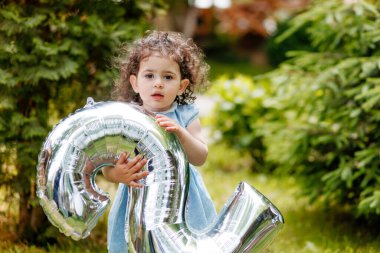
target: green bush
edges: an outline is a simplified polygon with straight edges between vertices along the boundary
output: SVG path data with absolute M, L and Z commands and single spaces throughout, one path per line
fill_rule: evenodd
M 149 19 L 158 11 L 162 10 L 163 4 L 161 0 L 148 1 L 55 1 L 37 0 L 35 1 L 2 1 L 0 5 L 0 166 L 0 190 L 7 193 L 7 203 L 13 204 L 18 201 L 17 210 L 18 225 L 17 234 L 22 239 L 34 241 L 43 236 L 43 215 L 38 204 L 35 194 L 36 163 L 41 145 L 54 123 L 76 108 L 83 106 L 88 96 L 94 97 L 98 100 L 108 98 L 113 76 L 110 59 L 119 45 L 140 35 L 149 27 Z
M 307 27 L 303 27 L 303 28 L 296 31 L 290 36 L 279 41 L 278 37 L 290 28 L 292 19 L 288 19 L 279 23 L 277 29 L 274 34 L 269 37 L 266 42 L 265 47 L 265 51 L 267 55 L 268 60 L 272 67 L 277 67 L 283 62 L 289 58 L 287 51 L 296 49 L 300 51 L 312 51 L 313 49 L 311 45 L 311 42 L 306 32 Z
M 251 77 L 243 75 L 238 75 L 234 78 L 229 80 L 227 76 L 221 76 L 213 82 L 212 86 L 208 92 L 209 95 L 215 98 L 215 112 L 207 118 L 206 123 L 211 126 L 213 138 L 216 142 L 220 142 L 224 143 L 243 154 L 248 153 L 252 159 L 252 169 L 257 170 L 264 169 L 264 160 L 266 149 L 263 143 L 264 132 L 263 124 L 271 120 L 276 120 L 276 114 L 268 111 L 273 109 L 268 107 L 271 103 L 271 97 L 268 95 L 273 92 L 268 82 L 254 82 Z
M 344 205 L 355 213 L 363 216 L 380 215 L 380 147 L 380 133 L 377 128 L 380 122 L 380 13 L 375 4 L 363 1 L 316 1 L 308 10 L 292 19 L 289 29 L 280 36 L 278 40 L 285 39 L 300 29 L 305 28 L 315 52 L 289 52 L 290 59 L 271 72 L 250 82 L 256 86 L 247 91 L 246 85 L 226 86 L 223 91 L 219 91 L 221 100 L 225 99 L 227 107 L 236 108 L 227 115 L 223 111 L 214 113 L 223 118 L 217 122 L 215 128 L 221 131 L 220 135 L 228 141 L 233 140 L 233 135 L 238 136 L 236 145 L 252 149 L 247 143 L 252 143 L 252 139 L 260 140 L 260 144 L 255 147 L 265 154 L 262 158 L 268 163 L 277 165 L 277 171 L 295 174 L 300 178 L 305 190 L 311 200 L 321 199 L 330 204 Z M 265 99 L 259 100 L 251 94 L 262 87 L 267 84 Z M 218 110 L 222 107 L 224 102 L 217 106 Z M 245 99 L 239 100 L 239 96 Z

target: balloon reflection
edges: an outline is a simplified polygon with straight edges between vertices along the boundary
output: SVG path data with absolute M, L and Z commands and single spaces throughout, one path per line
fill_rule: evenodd
M 44 143 L 39 157 L 37 171 L 37 194 L 48 219 L 64 234 L 76 240 L 87 237 L 105 211 L 110 201 L 109 195 L 100 189 L 95 182 L 96 175 L 102 167 L 114 165 L 119 155 L 124 152 L 137 155 L 141 154 L 149 161 L 143 169 L 151 172 L 143 181 L 144 188 L 129 188 L 128 215 L 126 234 L 130 252 L 238 252 L 261 251 L 271 242 L 283 224 L 283 218 L 280 212 L 268 199 L 247 183 L 242 182 L 237 188 L 217 217 L 210 226 L 201 231 L 194 231 L 186 225 L 185 209 L 189 180 L 188 164 L 181 145 L 177 138 L 159 127 L 149 113 L 129 104 L 118 102 L 103 102 L 90 104 L 69 116 L 56 125 Z

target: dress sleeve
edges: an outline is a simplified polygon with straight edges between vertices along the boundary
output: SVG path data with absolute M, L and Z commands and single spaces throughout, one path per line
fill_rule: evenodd
M 186 128 L 192 121 L 198 117 L 199 113 L 199 109 L 192 104 L 188 104 L 190 105 L 183 105 L 181 109 L 182 109 L 182 112 L 181 112 L 183 120 L 183 121 Z

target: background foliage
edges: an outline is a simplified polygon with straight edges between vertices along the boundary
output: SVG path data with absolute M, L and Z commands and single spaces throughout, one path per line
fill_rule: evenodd
M 35 197 L 35 177 L 37 156 L 43 141 L 53 124 L 76 108 L 83 106 L 87 97 L 92 96 L 99 100 L 108 97 L 113 75 L 110 62 L 113 52 L 121 43 L 141 35 L 148 26 L 148 21 L 165 8 L 161 0 L 147 1 L 107 1 L 107 5 L 102 1 L 51 1 L 37 0 L 35 1 L 2 1 L 0 5 L 0 166 L 0 184 L 2 192 L 6 193 L 4 200 L 11 204 L 18 199 L 18 234 L 21 240 L 34 240 L 36 232 L 43 238 L 43 232 L 49 224 L 43 223 L 45 219 Z
M 216 99 L 216 112 L 207 120 L 214 128 L 214 137 L 226 144 L 211 146 L 208 164 L 202 174 L 219 209 L 242 178 L 259 189 L 281 209 L 287 222 L 284 231 L 272 247 L 274 252 L 377 252 L 379 248 L 378 232 L 367 228 L 361 219 L 353 221 L 338 209 L 318 209 L 297 198 L 299 182 L 303 184 L 307 197 L 326 200 L 328 204 L 340 204 L 348 210 L 367 218 L 379 217 L 379 135 L 375 132 L 379 119 L 379 18 L 378 1 L 315 1 L 309 10 L 288 21 L 270 41 L 268 48 L 272 62 L 281 66 L 267 74 L 256 77 L 238 75 L 233 78 L 227 75 L 221 77 L 214 83 L 210 92 Z M 19 252 L 105 252 L 106 236 L 106 216 L 103 217 L 88 239 L 76 242 L 62 235 L 47 222 L 35 198 L 35 174 L 36 158 L 42 143 L 53 124 L 76 108 L 83 106 L 87 97 L 92 96 L 97 100 L 107 99 L 113 76 L 110 60 L 115 49 L 121 42 L 140 36 L 150 25 L 150 20 L 167 8 L 161 0 L 145 1 L 130 0 L 119 1 L 58 1 L 35 0 L 31 1 L 1 1 L 0 6 L 0 225 L 0 251 Z M 233 61 L 225 51 L 215 53 L 219 58 L 207 59 L 212 66 L 213 78 L 221 73 L 239 72 L 251 75 L 258 73 L 245 61 Z M 4 226 L 18 224 L 17 231 L 12 231 L 23 243 L 7 240 L 8 230 Z M 256 170 L 282 173 L 279 177 L 260 174 Z M 2 212 L 6 204 L 12 215 Z M 45 250 L 33 244 L 45 243 Z M 188 1 L 181 1 L 184 9 Z M 8 221 L 14 217 L 18 219 L 12 222 Z M 168 0 L 170 4 L 179 2 Z
M 218 118 L 211 119 L 215 122 L 214 130 L 220 131 L 219 135 L 224 141 L 250 152 L 254 160 L 276 167 L 277 172 L 295 174 L 303 184 L 305 193 L 313 200 L 322 200 L 331 205 L 338 204 L 347 208 L 355 214 L 369 218 L 379 217 L 380 213 L 380 148 L 380 135 L 378 128 L 380 117 L 380 28 L 380 14 L 375 3 L 363 1 L 338 1 L 314 1 L 310 8 L 290 21 L 288 29 L 275 39 L 280 45 L 293 36 L 298 30 L 304 30 L 312 44 L 309 51 L 288 51 L 289 60 L 282 63 L 279 68 L 251 80 L 246 77 L 237 77 L 231 80 L 220 80 L 213 89 L 220 102 L 216 104 Z
M 251 156 L 252 170 L 264 170 L 271 167 L 265 161 L 266 148 L 264 144 L 265 133 L 262 131 L 266 128 L 263 126 L 272 120 L 277 120 L 282 114 L 274 112 L 270 105 L 271 96 L 274 92 L 269 82 L 256 82 L 252 77 L 245 75 L 238 75 L 231 79 L 227 76 L 221 76 L 213 82 L 212 86 L 208 92 L 215 98 L 215 105 L 214 109 L 216 113 L 211 114 L 207 119 L 205 123 L 214 129 L 212 138 L 218 142 L 224 143 L 228 146 L 238 151 L 242 154 L 247 153 Z

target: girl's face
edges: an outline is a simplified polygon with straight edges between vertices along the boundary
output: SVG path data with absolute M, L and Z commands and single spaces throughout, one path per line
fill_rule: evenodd
M 143 102 L 143 108 L 152 112 L 161 112 L 170 109 L 177 95 L 181 95 L 185 90 L 190 81 L 186 79 L 181 80 L 181 75 L 179 65 L 174 61 L 157 53 L 155 53 L 141 60 L 139 70 L 137 75 L 130 75 L 130 81 L 134 91 L 139 94 Z

